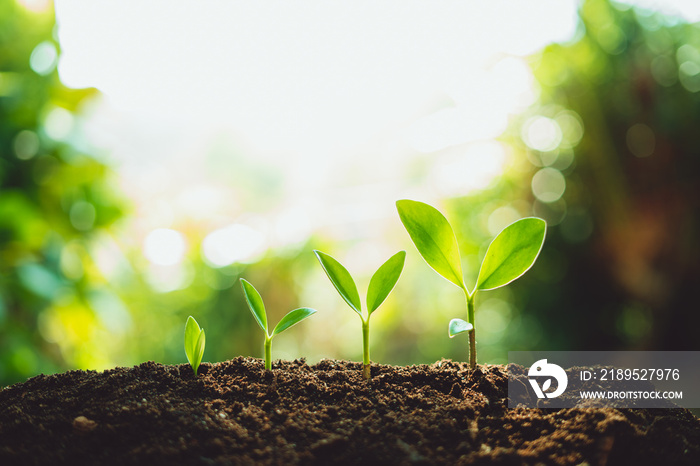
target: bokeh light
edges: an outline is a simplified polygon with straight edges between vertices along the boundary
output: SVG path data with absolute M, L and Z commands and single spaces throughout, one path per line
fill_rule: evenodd
M 526 145 L 532 149 L 544 152 L 555 150 L 560 144 L 562 140 L 562 134 L 561 129 L 556 121 L 546 117 L 538 116 L 530 119 L 524 124 L 522 132 L 522 138 Z
M 564 193 L 566 188 L 566 181 L 561 172 L 555 169 L 547 167 L 539 170 L 532 178 L 532 191 L 535 197 L 539 200 L 546 203 L 551 203 L 560 199 Z
M 653 154 L 656 146 L 654 131 L 648 126 L 642 123 L 636 123 L 627 130 L 626 137 L 627 145 L 631 153 L 638 157 L 647 157 Z
M 52 72 L 57 64 L 58 58 L 58 53 L 54 44 L 49 41 L 44 41 L 35 47 L 30 56 L 30 66 L 33 71 L 40 75 L 44 76 Z
M 145 237 L 143 248 L 143 252 L 146 258 L 153 264 L 163 266 L 168 266 L 177 264 L 181 262 L 185 254 L 187 246 L 185 238 L 180 232 L 170 229 L 161 228 L 152 231 Z

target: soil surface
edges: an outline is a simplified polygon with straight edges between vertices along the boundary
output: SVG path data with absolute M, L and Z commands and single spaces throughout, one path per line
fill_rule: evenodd
M 262 360 L 242 357 L 221 363 L 201 365 L 196 379 L 188 365 L 170 366 L 149 362 L 130 368 L 117 368 L 101 372 L 72 371 L 58 375 L 38 376 L 0 391 L 0 465 L 41 464 L 149 465 L 272 464 L 589 464 L 700 464 L 700 421 L 685 409 L 619 409 L 605 408 L 543 409 L 507 408 L 507 367 L 484 365 L 471 372 L 467 365 L 444 360 L 434 364 L 404 367 L 374 365 L 370 382 L 361 379 L 361 364 L 327 359 L 309 367 L 303 360 L 275 362 L 271 373 L 264 370 Z

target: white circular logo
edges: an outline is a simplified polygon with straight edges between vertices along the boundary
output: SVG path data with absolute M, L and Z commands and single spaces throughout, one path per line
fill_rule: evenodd
M 568 382 L 568 378 L 566 372 L 559 366 L 555 364 L 547 362 L 547 359 L 542 359 L 535 362 L 530 368 L 528 373 L 529 381 L 538 398 L 555 398 L 561 395 L 566 389 Z M 557 386 L 555 390 L 551 392 L 547 392 L 551 387 L 552 377 L 557 381 Z M 541 387 L 537 379 L 546 378 Z

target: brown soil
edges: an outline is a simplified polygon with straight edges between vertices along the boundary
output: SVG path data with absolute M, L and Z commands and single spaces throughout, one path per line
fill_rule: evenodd
M 465 365 L 445 360 L 429 365 L 402 367 L 376 365 L 369 383 L 361 379 L 361 364 L 327 359 L 309 367 L 304 361 L 276 362 L 271 372 L 265 372 L 261 360 L 241 357 L 221 363 L 202 365 L 197 379 L 188 365 L 169 366 L 148 362 L 132 368 L 118 368 L 102 372 L 71 371 L 63 374 L 35 377 L 0 391 L 0 464 L 97 464 L 101 465 L 166 464 L 476 464 L 700 464 L 700 421 L 685 409 L 608 409 L 596 408 L 555 410 L 506 408 L 507 375 L 505 366 L 481 366 L 472 372 Z

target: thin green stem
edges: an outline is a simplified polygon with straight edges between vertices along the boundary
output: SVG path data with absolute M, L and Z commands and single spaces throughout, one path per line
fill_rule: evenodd
M 272 338 L 271 338 L 266 335 L 264 346 L 265 352 L 265 369 L 267 370 L 271 370 L 271 346 Z
M 363 343 L 363 376 L 366 380 L 370 378 L 370 364 L 369 341 L 369 315 L 366 320 L 364 318 L 362 321 Z
M 470 368 L 475 369 L 477 364 L 476 349 L 475 330 L 474 307 L 474 301 L 476 293 L 476 289 L 471 295 L 467 294 L 467 300 L 468 322 L 472 325 L 472 329 L 469 332 L 469 344 L 470 348 L 469 352 L 470 360 Z

